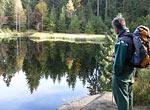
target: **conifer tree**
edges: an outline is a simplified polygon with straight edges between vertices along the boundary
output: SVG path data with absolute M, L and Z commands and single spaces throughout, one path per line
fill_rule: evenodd
M 62 9 L 59 19 L 57 29 L 58 27 L 58 32 L 64 33 L 63 32 L 65 33 L 66 31 L 66 20 L 65 7 L 63 5 Z
M 5 8 L 5 2 L 7 1 L 1 0 L 0 3 L 0 30 L 2 28 L 5 23 L 6 25 L 6 21 L 7 19 L 4 12 Z
M 56 30 L 56 17 L 55 8 L 53 7 L 50 14 L 49 21 L 48 25 L 49 31 L 55 32 Z
M 72 33 L 80 33 L 80 23 L 77 15 L 75 14 L 72 19 L 72 21 L 69 26 L 69 32 Z
M 90 34 L 94 34 L 94 31 L 93 26 L 91 21 L 89 20 L 85 27 L 85 33 Z
M 78 16 L 79 16 L 80 28 L 81 33 L 84 33 L 85 29 L 86 21 L 87 23 L 84 12 L 81 10 L 79 10 L 80 12 Z
M 95 26 L 93 26 L 96 34 L 104 34 L 107 30 L 106 31 L 107 28 L 100 16 L 95 16 L 93 23 L 94 21 L 93 25 Z
M 7 18 L 7 22 L 6 27 L 10 29 L 15 29 L 15 18 L 14 5 L 14 0 L 9 0 L 5 2 L 5 11 L 4 11 Z

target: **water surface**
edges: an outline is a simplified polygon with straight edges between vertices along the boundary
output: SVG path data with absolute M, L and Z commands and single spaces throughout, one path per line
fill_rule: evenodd
M 92 94 L 95 94 L 97 91 L 97 73 L 96 68 L 98 67 L 96 62 L 95 57 L 100 51 L 100 46 L 96 44 L 80 44 L 64 42 L 53 42 L 45 41 L 38 43 L 31 40 L 27 38 L 16 38 L 8 41 L 2 40 L 0 43 L 0 92 L 1 95 L 0 100 L 0 110 L 56 110 L 60 106 L 69 101 Z

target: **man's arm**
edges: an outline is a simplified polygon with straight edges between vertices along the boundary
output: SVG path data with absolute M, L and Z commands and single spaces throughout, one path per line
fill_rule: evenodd
M 116 75 L 118 75 L 122 73 L 124 64 L 125 64 L 125 61 L 127 57 L 128 51 L 128 44 L 123 41 L 118 41 L 115 46 L 115 57 L 113 67 L 113 73 Z

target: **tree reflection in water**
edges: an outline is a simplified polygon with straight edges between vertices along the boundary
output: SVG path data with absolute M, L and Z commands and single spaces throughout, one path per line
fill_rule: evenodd
M 100 50 L 101 49 L 99 45 L 93 44 L 79 44 L 63 42 L 43 42 L 37 43 L 24 38 L 20 40 L 20 39 L 8 41 L 2 41 L 0 44 L 1 51 L 0 52 L 0 74 L 2 75 L 3 79 L 7 86 L 9 86 L 12 78 L 16 75 L 15 74 L 21 70 L 26 73 L 25 74 L 28 86 L 32 94 L 38 87 L 40 82 L 41 77 L 42 78 L 46 78 L 46 79 L 50 78 L 53 79 L 54 84 L 56 80 L 60 82 L 61 84 L 61 78 L 64 76 L 68 77 L 66 79 L 68 86 L 74 89 L 76 85 L 76 79 L 78 78 L 83 81 L 82 82 L 84 86 L 87 82 L 88 84 L 88 88 L 91 95 L 94 94 L 101 92 L 107 89 L 109 89 L 110 85 L 106 82 L 109 82 L 104 78 L 100 69 L 100 68 L 96 62 L 95 56 L 97 55 Z

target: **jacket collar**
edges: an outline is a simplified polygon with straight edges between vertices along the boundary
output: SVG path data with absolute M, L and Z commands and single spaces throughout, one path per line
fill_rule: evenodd
M 122 28 L 117 34 L 119 39 L 124 33 L 129 32 L 130 32 L 128 28 L 124 27 L 126 28 Z

